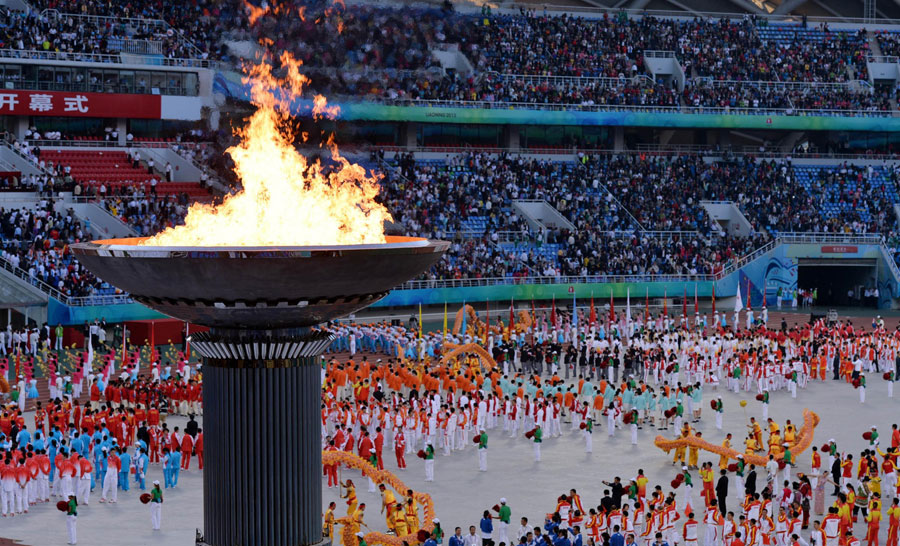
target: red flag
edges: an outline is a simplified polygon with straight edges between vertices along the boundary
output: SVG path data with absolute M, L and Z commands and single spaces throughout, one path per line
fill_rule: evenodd
M 762 306 L 764 309 L 766 306 L 766 290 L 764 285 L 762 292 L 763 293 Z
M 664 288 L 664 307 L 663 312 L 664 316 L 667 316 L 667 290 L 668 289 Z
M 488 332 L 490 327 L 489 308 L 489 302 L 486 301 L 486 316 L 484 330 L 484 345 L 487 346 L 488 340 Z
M 597 319 L 596 311 L 595 308 L 594 303 L 593 296 L 591 296 L 590 309 L 590 314 L 589 321 L 591 326 L 592 326 L 596 323 Z
M 713 282 L 712 287 L 712 313 L 715 314 L 716 310 L 715 286 Z
M 694 304 L 695 314 L 699 314 L 698 297 L 697 289 L 697 285 L 695 282 L 695 291 Z
M 556 327 L 556 321 L 557 321 L 555 305 L 555 295 L 554 295 L 552 300 L 552 304 L 550 320 L 551 323 L 554 328 Z
M 752 309 L 751 300 L 752 300 L 751 287 L 751 282 L 749 276 L 747 282 L 748 283 L 747 292 L 747 307 L 748 311 Z
M 532 298 L 531 303 L 531 307 L 532 321 L 533 325 L 536 325 L 536 313 L 534 301 Z
M 645 322 L 649 322 L 649 288 L 646 288 L 645 301 L 645 309 L 644 318 Z
M 508 329 L 509 335 L 512 335 L 514 322 L 514 304 L 512 299 L 511 297 L 510 311 L 509 320 L 509 324 Z
M 683 287 L 684 292 L 683 297 L 683 304 L 682 309 L 683 317 L 686 318 L 686 308 L 687 310 L 686 303 L 686 286 Z
M 615 318 L 614 297 L 612 292 L 611 290 L 610 297 L 610 308 L 609 319 L 610 323 L 615 322 Z

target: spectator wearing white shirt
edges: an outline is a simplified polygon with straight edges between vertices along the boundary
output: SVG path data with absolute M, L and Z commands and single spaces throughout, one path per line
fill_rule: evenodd
M 476 533 L 476 528 L 474 525 L 469 527 L 469 534 L 465 535 L 463 542 L 464 546 L 481 546 L 481 540 Z

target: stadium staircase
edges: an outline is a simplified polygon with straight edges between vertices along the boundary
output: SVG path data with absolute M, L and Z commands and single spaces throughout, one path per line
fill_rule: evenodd
M 26 315 L 39 323 L 46 321 L 47 313 L 47 306 L 49 299 L 49 292 L 45 291 L 29 282 L 28 272 L 14 267 L 8 262 L 0 259 L 0 310 L 11 309 Z
M 877 39 L 874 34 L 871 30 L 866 30 L 867 41 L 871 54 L 878 57 L 882 56 L 882 52 L 880 46 Z
M 41 166 L 30 157 L 22 152 L 6 141 L 0 142 L 0 159 L 3 163 L 5 168 L 20 172 L 24 175 L 39 175 L 46 171 Z

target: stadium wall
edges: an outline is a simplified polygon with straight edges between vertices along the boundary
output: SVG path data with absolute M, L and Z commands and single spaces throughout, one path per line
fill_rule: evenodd
M 694 113 L 650 109 L 642 111 L 626 108 L 616 111 L 542 110 L 527 107 L 511 108 L 499 104 L 494 108 L 476 108 L 445 106 L 398 106 L 369 102 L 330 102 L 341 109 L 336 119 L 347 121 L 386 121 L 422 123 L 484 124 L 588 126 L 693 128 L 802 131 L 855 131 L 900 132 L 900 118 L 880 116 L 787 115 L 782 111 L 774 111 L 770 114 Z M 217 73 L 213 83 L 213 93 L 236 100 L 250 101 L 250 87 L 229 78 L 223 73 Z M 295 100 L 292 107 L 295 114 L 302 117 L 311 117 L 312 100 Z
M 714 291 L 721 309 L 730 311 L 739 286 L 744 305 L 751 304 L 755 309 L 762 305 L 764 289 L 769 307 L 773 306 L 778 287 L 789 293 L 798 288 L 798 267 L 801 259 L 822 259 L 839 260 L 876 259 L 877 282 L 880 292 L 879 308 L 893 308 L 900 297 L 900 279 L 880 245 L 778 244 L 762 251 L 745 264 L 717 280 L 683 280 L 659 282 L 637 276 L 628 282 L 594 282 L 546 284 L 525 283 L 483 286 L 441 287 L 394 290 L 371 308 L 405 307 L 480 302 L 498 302 L 502 305 L 510 301 L 548 301 L 554 299 L 563 304 L 575 298 L 581 301 L 593 300 L 601 305 L 612 297 L 623 309 L 628 295 L 635 309 L 643 307 L 645 298 L 660 298 L 679 299 L 686 296 L 690 310 L 695 291 L 699 300 L 710 301 Z M 68 306 L 51 297 L 48 307 L 48 324 L 82 325 L 95 319 L 105 319 L 110 322 L 163 319 L 165 316 L 138 303 L 116 305 Z M 669 308 L 677 314 L 680 303 Z

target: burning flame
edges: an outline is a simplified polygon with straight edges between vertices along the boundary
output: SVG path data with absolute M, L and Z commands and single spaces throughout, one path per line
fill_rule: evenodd
M 244 190 L 226 197 L 220 205 L 194 204 L 188 211 L 184 225 L 166 229 L 141 244 L 156 246 L 300 246 L 374 244 L 384 243 L 384 221 L 393 219 L 386 208 L 375 200 L 379 187 L 379 176 L 367 176 L 365 169 L 342 158 L 330 137 L 327 144 L 336 165 L 330 171 L 318 162 L 310 162 L 293 147 L 294 135 L 288 126 L 291 102 L 302 96 L 303 87 L 310 81 L 299 70 L 301 62 L 285 52 L 280 58 L 280 63 L 287 75 L 280 79 L 272 73 L 272 66 L 264 62 L 252 67 L 244 81 L 252 84 L 252 101 L 258 108 L 245 127 L 236 132 L 241 143 L 228 149 L 235 163 L 235 171 L 242 181 Z M 314 98 L 312 111 L 315 118 L 336 116 L 339 110 L 337 106 L 328 106 L 326 99 L 319 95 Z

